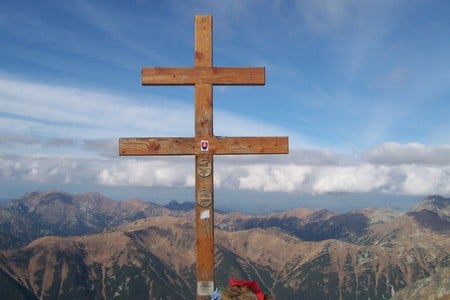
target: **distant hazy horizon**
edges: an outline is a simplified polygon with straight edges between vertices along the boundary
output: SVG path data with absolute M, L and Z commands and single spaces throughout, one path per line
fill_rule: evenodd
M 366 208 L 376 208 L 389 207 L 398 211 L 405 211 L 409 209 L 424 198 L 432 195 L 416 196 L 394 195 L 386 195 L 374 193 L 345 193 L 320 195 L 298 194 L 275 192 L 258 192 L 246 190 L 229 190 L 220 188 L 215 190 L 215 209 L 220 209 L 229 212 L 233 212 L 237 211 L 252 214 L 285 211 L 297 208 L 320 209 L 325 209 L 339 213 Z M 61 189 L 53 188 L 49 186 L 36 186 L 36 188 L 31 188 L 22 192 L 6 194 L 3 188 L 1 190 L 0 201 L 4 203 L 23 197 L 26 194 L 35 191 L 58 191 L 73 194 L 82 194 L 92 192 L 97 192 L 105 196 L 114 200 L 124 200 L 136 198 L 161 205 L 165 205 L 174 200 L 180 203 L 189 202 L 194 202 L 194 190 L 190 188 L 139 188 L 125 187 L 113 189 L 110 188 L 106 189 L 100 187 L 84 188 L 77 186 L 65 190 Z M 441 195 L 440 196 L 447 197 L 447 195 Z

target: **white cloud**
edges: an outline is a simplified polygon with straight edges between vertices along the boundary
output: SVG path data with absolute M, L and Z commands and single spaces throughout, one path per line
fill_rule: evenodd
M 359 193 L 384 190 L 392 183 L 392 179 L 390 175 L 391 170 L 385 167 L 381 167 L 365 164 L 359 164 L 361 165 L 341 166 L 328 166 L 317 169 L 314 175 L 315 179 L 314 183 L 311 187 L 313 192 L 318 194 L 329 193 L 340 193 L 342 192 Z
M 173 157 L 149 158 L 118 158 L 116 138 L 130 136 L 193 136 L 192 106 L 188 108 L 180 102 L 155 97 L 154 102 L 143 105 L 123 97 L 92 91 L 24 82 L 0 77 L 0 104 L 2 110 L 0 130 L 2 149 L 0 155 L 0 179 L 4 182 L 15 180 L 61 184 L 74 183 L 78 184 L 91 183 L 108 186 L 137 186 L 194 187 L 194 159 Z M 217 158 L 215 170 L 215 186 L 225 188 L 312 194 L 370 192 L 374 191 L 409 195 L 450 193 L 450 145 L 429 146 L 417 143 L 401 144 L 394 142 L 384 143 L 359 154 L 344 154 L 325 149 L 304 149 L 292 148 L 292 141 L 290 155 L 236 156 Z M 282 135 L 284 130 L 260 121 L 248 119 L 228 112 L 218 111 L 218 128 L 227 134 L 252 135 Z M 302 139 L 295 135 L 294 139 Z
M 349 155 L 329 154 L 323 156 L 323 150 L 303 150 L 298 152 L 306 156 L 301 160 L 288 156 L 265 156 L 224 157 L 216 158 L 214 179 L 216 188 L 238 189 L 269 192 L 305 193 L 312 194 L 347 193 L 364 193 L 377 192 L 401 195 L 420 195 L 437 194 L 448 195 L 450 191 L 450 161 L 436 163 L 435 154 L 447 152 L 436 152 L 436 147 L 429 147 L 422 145 L 398 145 L 385 152 L 377 151 L 377 163 L 362 160 L 365 155 L 351 159 Z M 43 183 L 62 184 L 71 183 L 110 186 L 175 187 L 194 187 L 194 159 L 190 157 L 159 157 L 147 158 L 113 157 L 91 159 L 55 156 L 42 157 L 11 155 L 0 155 L 0 180 L 7 182 L 11 180 L 22 180 Z M 411 157 L 400 162 L 397 158 L 408 148 L 420 149 L 417 163 Z M 375 149 L 384 149 L 387 145 L 381 145 Z M 320 157 L 324 157 L 322 164 L 318 161 Z M 437 147 L 441 151 L 448 148 Z M 373 148 L 367 151 L 373 154 Z M 426 153 L 432 157 L 425 158 Z
M 418 195 L 437 194 L 446 195 L 450 194 L 450 165 L 444 166 L 424 166 L 410 165 L 408 166 L 403 166 L 402 168 L 405 175 L 405 179 L 401 184 L 401 189 L 404 194 Z
M 237 165 L 227 168 L 227 172 L 231 174 L 226 175 L 219 171 L 216 177 L 219 177 L 219 186 L 230 188 L 248 189 L 252 190 L 272 192 L 276 191 L 291 192 L 298 191 L 298 188 L 302 186 L 305 180 L 307 175 L 311 168 L 302 166 L 286 165 L 253 164 L 251 165 Z M 222 180 L 222 178 L 226 178 L 226 180 Z
M 191 159 L 190 164 L 184 159 L 179 158 L 177 163 L 171 163 L 166 160 L 151 160 L 125 159 L 118 163 L 112 164 L 110 160 L 108 164 L 104 164 L 98 172 L 97 179 L 98 184 L 114 186 L 119 185 L 143 186 L 147 187 L 152 186 L 175 187 L 179 187 L 194 186 L 194 180 L 193 163 Z
M 43 183 L 68 184 L 82 184 L 91 181 L 99 162 L 95 161 L 85 160 L 63 157 L 49 157 L 29 156 L 7 155 L 0 155 L 0 180 L 6 182 L 13 180 L 19 180 Z
M 181 134 L 188 133 L 186 129 L 194 126 L 188 123 L 189 118 L 184 117 L 187 108 L 183 105 L 166 99 L 155 97 L 152 104 L 144 105 L 123 97 L 110 94 L 93 91 L 31 83 L 15 80 L 0 77 L 0 103 L 3 112 L 6 117 L 0 128 L 6 128 L 12 130 L 17 127 L 8 125 L 13 122 L 20 125 L 21 131 L 28 134 L 45 135 L 53 137 L 95 138 L 103 138 L 128 133 L 143 134 L 152 131 L 156 134 L 173 135 L 171 128 L 180 128 Z M 172 127 L 166 124 L 176 124 Z

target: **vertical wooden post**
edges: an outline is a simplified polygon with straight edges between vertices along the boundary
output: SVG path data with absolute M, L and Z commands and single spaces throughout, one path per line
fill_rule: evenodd
M 195 209 L 196 221 L 196 239 L 197 271 L 197 299 L 210 299 L 210 296 L 214 290 L 214 221 L 213 154 L 208 154 L 209 143 L 213 138 L 213 103 L 212 84 L 197 83 L 195 86 L 195 136 L 201 139 L 201 149 L 205 151 L 205 154 L 196 155 L 195 169 L 196 175 L 195 193 L 196 201 Z M 195 67 L 212 67 L 212 16 L 197 16 L 195 19 L 195 53 L 194 55 Z

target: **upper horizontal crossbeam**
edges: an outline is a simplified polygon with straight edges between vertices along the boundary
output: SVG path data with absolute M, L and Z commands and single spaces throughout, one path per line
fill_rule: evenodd
M 224 85 L 265 85 L 265 67 L 196 67 L 161 67 L 143 68 L 141 73 L 142 73 L 141 81 L 143 85 L 190 85 L 201 84 Z

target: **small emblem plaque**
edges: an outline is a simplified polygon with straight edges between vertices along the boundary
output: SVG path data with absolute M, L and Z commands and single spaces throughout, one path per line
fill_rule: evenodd
M 209 141 L 207 140 L 201 140 L 201 151 L 204 151 L 205 152 L 209 150 Z
M 197 204 L 198 204 L 203 207 L 208 207 L 212 202 L 212 194 L 210 191 L 206 190 L 199 190 L 197 194 Z
M 207 177 L 211 175 L 212 171 L 212 166 L 210 160 L 206 158 L 200 158 L 198 161 L 197 170 L 197 174 L 202 177 Z

